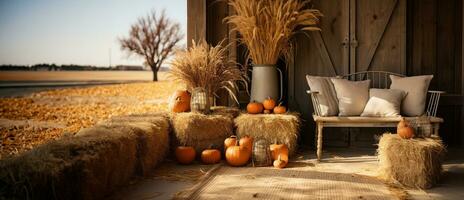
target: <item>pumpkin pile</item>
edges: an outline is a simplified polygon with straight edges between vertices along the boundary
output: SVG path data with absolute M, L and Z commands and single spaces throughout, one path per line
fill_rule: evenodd
M 247 164 L 250 159 L 252 151 L 253 140 L 254 139 L 248 136 L 244 136 L 239 140 L 238 141 L 236 136 L 231 136 L 224 141 L 225 151 L 225 155 L 227 163 L 232 166 L 242 166 Z
M 415 136 L 415 132 L 413 128 L 410 125 L 409 121 L 404 118 L 403 117 L 399 123 L 398 122 L 397 129 L 397 133 L 401 138 L 405 139 L 409 139 L 414 137 Z
M 274 167 L 281 169 L 282 168 L 286 167 L 286 166 L 288 163 L 288 156 L 289 152 L 288 147 L 284 144 L 271 144 L 270 147 L 270 149 L 272 157 Z
M 275 100 L 274 100 L 270 97 L 269 97 L 262 102 L 262 103 L 254 101 L 250 102 L 247 106 L 247 112 L 250 114 L 262 114 L 260 113 L 269 114 L 273 113 L 276 114 L 283 114 L 287 112 L 287 110 L 285 106 L 282 106 L 282 102 L 277 105 Z

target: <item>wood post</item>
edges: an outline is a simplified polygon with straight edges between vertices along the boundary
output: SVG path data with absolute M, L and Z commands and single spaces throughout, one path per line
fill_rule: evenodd
M 321 160 L 322 152 L 322 143 L 323 131 L 322 133 L 323 129 L 323 124 L 321 122 L 317 122 L 317 161 L 320 161 Z

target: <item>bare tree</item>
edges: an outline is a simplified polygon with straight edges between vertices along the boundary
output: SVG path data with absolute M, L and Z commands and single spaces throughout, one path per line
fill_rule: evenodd
M 153 81 L 158 81 L 158 77 L 157 73 L 165 60 L 169 56 L 174 52 L 173 50 L 183 37 L 183 34 L 180 29 L 180 24 L 167 17 L 164 9 L 159 16 L 153 9 L 147 16 L 139 18 L 136 23 L 132 25 L 129 33 L 129 37 L 119 39 L 121 45 L 121 49 L 127 51 L 131 54 L 140 56 L 144 58 L 146 64 L 153 70 Z

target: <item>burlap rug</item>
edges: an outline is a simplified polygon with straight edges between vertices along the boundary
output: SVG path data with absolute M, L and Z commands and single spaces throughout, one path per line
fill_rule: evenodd
M 372 177 L 354 174 L 337 173 L 316 171 L 298 170 L 294 168 L 288 168 L 280 170 L 269 167 L 260 168 L 246 167 L 237 168 L 226 166 L 219 166 L 214 169 L 201 181 L 195 186 L 189 190 L 179 193 L 174 199 L 383 199 L 397 199 L 394 194 L 390 191 L 388 186 L 378 179 Z

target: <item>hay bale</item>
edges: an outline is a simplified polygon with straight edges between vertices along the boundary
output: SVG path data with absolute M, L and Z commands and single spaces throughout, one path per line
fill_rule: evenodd
M 290 155 L 294 154 L 297 148 L 297 141 L 299 133 L 299 125 L 300 123 L 298 115 L 293 113 L 291 114 L 242 114 L 238 116 L 235 120 L 236 134 L 240 137 L 248 135 L 256 139 L 265 139 L 270 143 L 274 143 L 274 142 L 286 144 L 288 146 Z
M 173 147 L 180 145 L 193 146 L 198 153 L 212 145 L 218 148 L 223 148 L 224 140 L 233 133 L 233 120 L 230 115 L 218 114 L 214 114 L 206 115 L 198 113 L 178 113 L 172 115 L 171 122 L 173 130 Z
M 238 108 L 232 107 L 218 106 L 214 106 L 216 107 L 211 107 L 211 111 L 213 115 L 214 114 L 228 115 L 233 118 L 236 118 L 241 112 L 242 111 Z
M 92 128 L 82 130 L 75 137 L 66 137 L 40 146 L 19 156 L 0 161 L 0 181 L 5 186 L 0 188 L 0 196 L 13 199 L 100 199 L 119 186 L 124 185 L 135 175 L 141 175 L 151 169 L 162 159 L 160 155 L 164 155 L 167 150 L 169 125 L 168 118 L 158 118 L 157 123 L 135 122 L 131 126 L 130 123 L 114 125 L 99 125 Z
M 440 139 L 436 138 L 414 139 L 403 139 L 395 134 L 384 134 L 381 138 L 378 145 L 379 171 L 380 177 L 390 182 L 398 182 L 406 186 L 424 189 L 432 187 L 439 180 L 442 170 L 442 162 L 446 151 Z

